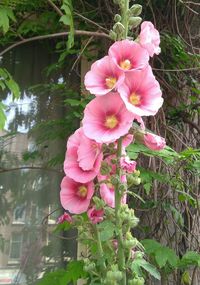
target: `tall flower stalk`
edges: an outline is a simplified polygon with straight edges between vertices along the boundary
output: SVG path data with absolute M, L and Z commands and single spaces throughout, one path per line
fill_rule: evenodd
M 140 183 L 140 172 L 136 170 L 136 162 L 130 160 L 126 150 L 127 146 L 137 140 L 151 149 L 159 150 L 165 147 L 165 143 L 163 139 L 147 132 L 141 116 L 156 115 L 163 102 L 159 84 L 153 75 L 149 62 L 149 57 L 159 52 L 159 46 L 158 31 L 148 22 L 143 22 L 143 28 L 136 41 L 128 37 L 129 30 L 138 26 L 142 20 L 139 16 L 142 10 L 141 6 L 136 4 L 129 8 L 129 0 L 115 0 L 114 2 L 120 6 L 121 15 L 115 15 L 115 23 L 110 33 L 111 37 L 116 42 L 109 48 L 108 55 L 96 61 L 85 76 L 85 87 L 92 94 L 96 96 L 85 108 L 81 127 L 68 139 L 64 170 L 66 175 L 61 184 L 60 198 L 63 208 L 72 213 L 73 217 L 66 213 L 59 221 L 65 220 L 70 226 L 79 228 L 79 240 L 87 245 L 89 254 L 84 260 L 84 269 L 87 274 L 86 280 L 87 284 L 124 285 L 144 285 L 144 275 L 142 270 L 138 270 L 139 264 L 148 264 L 144 257 L 142 244 L 132 235 L 131 229 L 135 227 L 138 222 L 133 209 L 129 209 L 126 200 L 128 193 L 128 188 Z M 87 216 L 83 215 L 87 211 Z

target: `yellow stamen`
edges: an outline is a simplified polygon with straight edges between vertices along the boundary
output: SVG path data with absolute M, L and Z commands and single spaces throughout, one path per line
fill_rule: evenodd
M 110 115 L 112 116 L 108 116 L 106 117 L 105 126 L 110 129 L 111 129 L 115 128 L 118 124 L 118 120 L 116 116 L 114 115 Z
M 141 103 L 140 96 L 139 95 L 135 93 L 131 93 L 130 97 L 129 95 L 129 100 L 131 104 L 136 106 L 140 104 Z
M 106 86 L 110 89 L 112 89 L 115 85 L 117 81 L 118 80 L 114 77 L 109 77 L 105 79 L 106 83 Z
M 129 62 L 131 61 L 127 59 L 125 60 L 120 62 L 120 67 L 125 70 L 130 70 L 132 66 L 131 62 Z
M 78 196 L 82 197 L 80 198 L 85 198 L 87 195 L 88 189 L 84 186 L 83 185 L 79 187 L 78 190 Z
M 114 188 L 113 184 L 110 182 L 105 183 L 107 184 L 107 187 L 111 189 Z

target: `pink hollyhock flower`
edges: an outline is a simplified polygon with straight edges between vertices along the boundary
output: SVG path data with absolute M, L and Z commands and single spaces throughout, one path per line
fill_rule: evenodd
M 107 205 L 113 208 L 115 207 L 115 188 L 113 184 L 111 183 L 110 179 L 111 175 L 115 174 L 116 172 L 116 165 L 111 162 L 114 157 L 116 160 L 116 156 L 112 155 L 109 155 L 104 161 L 108 163 L 111 167 L 111 170 L 109 174 L 107 175 L 103 175 L 99 174 L 98 177 L 98 181 L 101 182 L 106 180 L 108 182 L 102 183 L 100 183 L 100 195 L 101 197 Z M 122 183 L 126 183 L 126 175 L 122 175 L 121 177 L 121 181 Z M 126 202 L 126 194 L 122 197 L 122 201 L 121 201 L 124 205 Z
M 129 134 L 125 136 L 122 140 L 122 146 L 125 148 L 130 145 L 130 144 L 134 142 L 134 136 L 131 134 Z
M 123 102 L 118 93 L 113 93 L 111 92 L 105 96 L 94 98 L 86 107 L 84 113 L 84 117 L 82 122 L 83 124 L 83 130 L 85 134 L 88 138 L 93 139 L 99 143 L 109 143 L 113 142 L 122 136 L 128 133 L 129 129 L 131 128 L 133 119 L 141 120 L 139 116 L 133 114 L 127 110 Z
M 157 151 L 164 149 L 166 145 L 165 139 L 157 135 L 150 133 L 148 133 L 144 135 L 144 143 L 149 149 Z
M 101 59 L 96 61 L 91 67 L 91 70 L 86 74 L 85 78 L 85 82 L 86 89 L 97 96 L 104 95 L 117 88 L 124 80 L 124 72 L 119 69 L 112 60 L 109 56 L 106 56 Z
M 162 106 L 163 102 L 162 93 L 160 89 L 160 85 L 153 75 L 152 70 L 150 66 L 149 66 L 144 69 L 139 71 L 133 71 L 127 74 L 124 84 L 123 84 L 118 88 L 118 92 L 119 92 L 128 110 L 134 114 L 140 116 L 144 116 L 155 115 L 160 107 Z
M 123 137 L 122 142 L 123 151 L 125 151 L 125 148 L 130 145 L 130 144 L 134 142 L 134 136 L 131 134 L 127 134 L 127 135 Z M 117 145 L 118 141 L 115 141 L 114 144 L 115 150 L 117 147 Z
M 74 214 L 80 214 L 86 211 L 87 211 L 88 208 L 90 204 L 90 201 L 94 193 L 94 186 L 93 182 L 89 182 L 84 184 L 80 183 L 77 182 L 70 178 L 66 176 L 62 179 L 61 185 L 60 198 L 63 208 Z
M 141 31 L 139 37 L 139 42 L 142 47 L 146 49 L 151 57 L 155 54 L 157 54 L 158 55 L 161 51 L 160 46 L 159 48 L 160 42 L 160 36 L 158 31 L 151 22 L 145 21 L 141 24 Z
M 103 221 L 104 210 L 102 209 L 98 210 L 94 207 L 93 207 L 91 208 L 87 211 L 87 213 L 88 217 L 93 224 L 96 224 Z
M 93 140 L 91 140 L 84 135 L 82 128 L 79 128 L 74 134 L 70 136 L 67 144 L 67 148 L 66 157 L 64 163 L 64 170 L 66 175 L 78 182 L 85 183 L 94 179 L 97 175 L 100 169 L 102 158 L 103 160 L 103 154 L 101 151 L 101 145 L 97 143 Z
M 129 157 L 127 156 L 123 157 L 121 157 L 120 162 L 120 166 L 121 164 L 122 169 L 129 173 L 131 173 L 135 172 L 136 168 L 136 163 L 135 161 L 131 161 Z
M 113 60 L 120 70 L 122 70 L 126 72 L 138 69 L 142 69 L 148 64 L 149 58 L 148 52 L 137 43 L 126 39 L 127 40 L 118 41 L 113 44 L 110 48 L 109 51 L 109 55 Z
M 72 223 L 72 218 L 68 213 L 64 212 L 65 213 L 58 218 L 58 223 L 60 224 L 64 222 L 65 221 L 70 222 L 68 223 Z

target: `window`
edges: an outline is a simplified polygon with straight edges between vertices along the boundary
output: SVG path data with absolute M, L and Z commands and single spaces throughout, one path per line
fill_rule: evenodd
M 20 232 L 14 232 L 13 231 L 12 236 L 10 243 L 10 252 L 9 257 L 11 260 L 15 260 L 18 261 L 20 259 L 21 255 L 22 246 L 23 238 L 23 234 Z
M 25 205 L 22 205 L 18 206 L 14 209 L 13 216 L 13 224 L 21 224 L 25 223 Z

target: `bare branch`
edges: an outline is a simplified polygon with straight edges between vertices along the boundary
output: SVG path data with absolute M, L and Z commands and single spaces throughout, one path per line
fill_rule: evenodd
M 23 44 L 25 44 L 29 42 L 40 40 L 48 39 L 52 38 L 63 37 L 67 36 L 70 33 L 68 32 L 59 32 L 61 33 L 57 33 L 45 35 L 37 36 L 26 39 L 24 39 L 11 45 L 2 51 L 0 52 L 0 56 L 4 55 L 6 53 L 14 48 Z M 101 32 L 94 32 L 79 30 L 75 30 L 75 35 L 85 36 L 102 37 L 109 39 L 110 39 L 109 35 L 105 33 Z
M 25 166 L 21 167 L 11 168 L 8 169 L 0 168 L 0 174 L 2 173 L 14 171 L 25 170 L 30 170 L 28 169 L 35 170 L 41 170 L 54 172 L 62 174 L 63 172 L 64 171 L 55 169 L 51 168 L 47 168 L 38 166 L 33 167 L 35 166 Z

